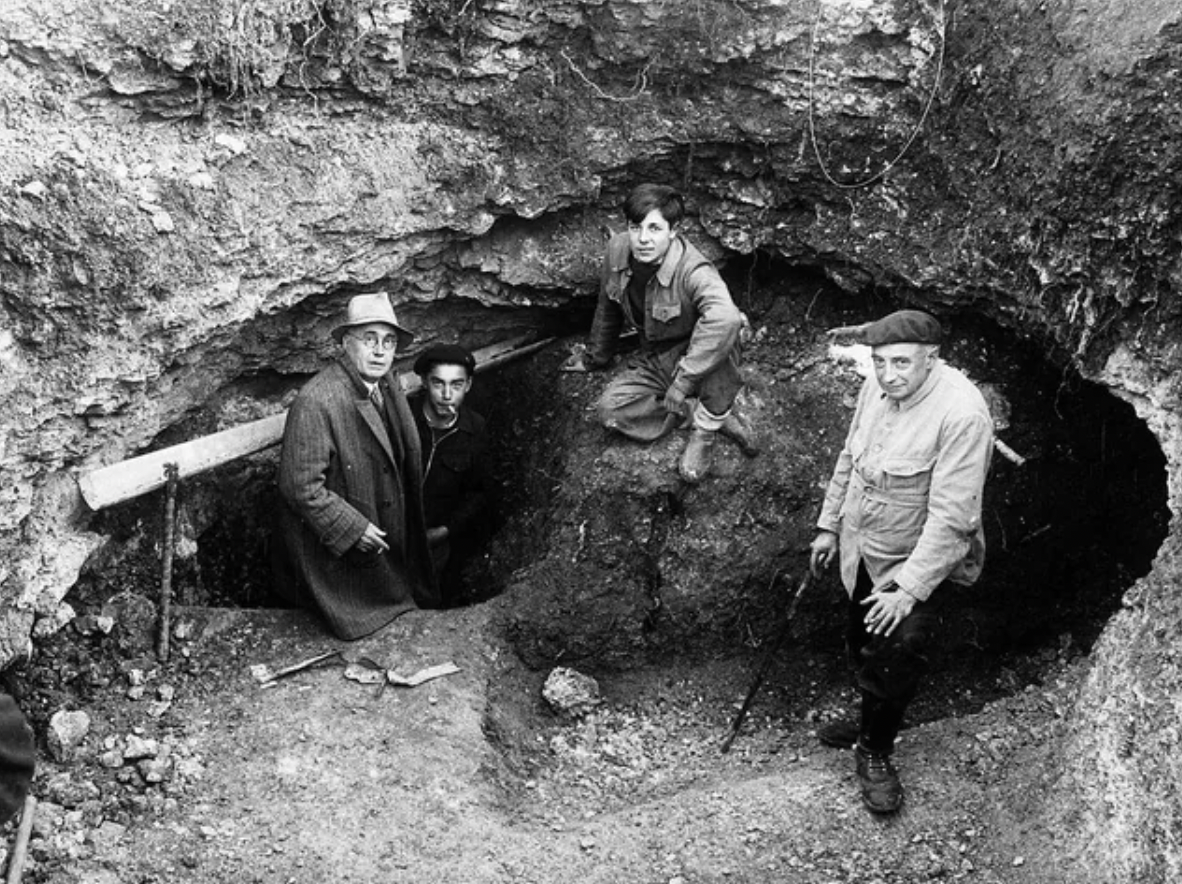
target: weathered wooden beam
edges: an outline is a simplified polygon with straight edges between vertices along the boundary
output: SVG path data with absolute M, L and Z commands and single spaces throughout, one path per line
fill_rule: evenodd
M 84 500 L 91 509 L 96 511 L 156 490 L 166 484 L 165 465 L 175 464 L 178 478 L 183 479 L 268 448 L 281 442 L 286 416 L 284 412 L 84 473 L 77 480 Z M 528 344 L 529 335 L 515 338 L 474 351 L 477 373 L 493 368 L 542 349 L 555 339 L 548 338 Z M 408 393 L 418 389 L 422 382 L 412 371 L 399 374 L 400 385 Z
M 178 478 L 185 478 L 275 445 L 282 437 L 286 416 L 285 412 L 113 464 L 82 474 L 78 479 L 83 498 L 91 509 L 98 510 L 136 497 L 162 487 L 166 481 L 165 466 L 171 463 L 176 465 Z

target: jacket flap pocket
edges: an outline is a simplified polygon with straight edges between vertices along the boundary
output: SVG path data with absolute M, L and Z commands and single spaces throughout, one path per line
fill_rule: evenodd
M 882 462 L 881 467 L 883 472 L 893 477 L 906 478 L 914 477 L 923 474 L 930 473 L 935 463 L 935 458 L 909 458 L 893 457 Z
M 681 303 L 671 303 L 669 304 L 658 304 L 653 306 L 652 313 L 653 318 L 659 321 L 667 322 L 680 316 L 681 312 Z

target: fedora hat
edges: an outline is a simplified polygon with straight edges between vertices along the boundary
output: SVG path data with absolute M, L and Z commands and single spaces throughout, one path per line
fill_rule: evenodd
M 413 333 L 399 325 L 388 295 L 384 292 L 356 295 L 348 302 L 345 319 L 332 332 L 332 337 L 339 343 L 347 331 L 352 328 L 373 323 L 381 323 L 391 326 L 397 334 L 399 349 L 408 345 L 416 338 Z

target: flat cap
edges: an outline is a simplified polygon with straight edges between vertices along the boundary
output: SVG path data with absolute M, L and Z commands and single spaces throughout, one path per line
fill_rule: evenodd
M 915 310 L 902 310 L 890 314 L 865 326 L 863 333 L 863 342 L 871 347 L 895 343 L 939 344 L 942 340 L 943 330 L 938 320 L 928 313 Z
M 413 366 L 414 372 L 421 376 L 426 376 L 435 364 L 460 365 L 465 367 L 469 376 L 474 373 L 476 361 L 474 356 L 468 349 L 456 344 L 439 343 L 428 347 L 416 360 Z

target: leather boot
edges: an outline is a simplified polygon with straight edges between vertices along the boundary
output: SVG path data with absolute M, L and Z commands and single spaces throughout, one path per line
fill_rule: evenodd
M 761 451 L 756 434 L 750 424 L 733 409 L 725 420 L 719 431 L 735 442 L 746 457 L 754 457 Z
M 903 789 L 897 773 L 890 760 L 889 754 L 868 751 L 859 744 L 855 748 L 857 776 L 860 784 L 862 800 L 867 809 L 874 813 L 885 814 L 896 812 L 903 803 Z
M 691 430 L 689 440 L 680 459 L 678 469 L 683 480 L 691 484 L 695 484 L 701 481 L 709 472 L 712 461 L 712 450 L 717 432 L 695 428 Z

